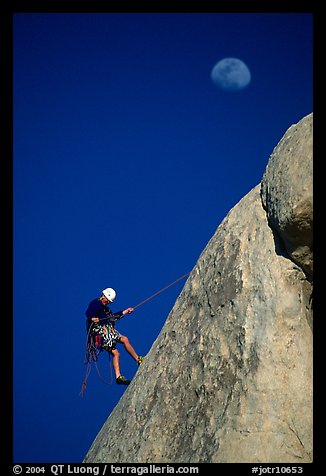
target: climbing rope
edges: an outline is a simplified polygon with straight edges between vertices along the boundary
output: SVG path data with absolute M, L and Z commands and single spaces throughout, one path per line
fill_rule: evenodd
M 188 272 L 177 279 L 168 285 L 164 287 L 155 293 L 139 303 L 135 306 L 133 306 L 133 309 L 135 309 L 139 307 L 148 301 L 152 299 L 163 292 L 167 289 L 175 284 L 190 274 L 190 272 Z
M 87 364 L 85 375 L 81 388 L 79 395 L 83 396 L 87 386 L 87 381 L 90 374 L 91 373 L 92 363 L 94 363 L 97 372 L 99 377 L 103 382 L 103 383 L 108 384 L 101 374 L 97 364 L 98 357 L 102 349 L 97 349 L 94 343 L 93 336 L 91 335 L 91 331 L 93 324 L 92 322 L 88 330 L 86 341 L 85 364 Z M 112 383 L 112 371 L 111 364 L 110 355 L 109 353 L 110 369 L 110 383 Z

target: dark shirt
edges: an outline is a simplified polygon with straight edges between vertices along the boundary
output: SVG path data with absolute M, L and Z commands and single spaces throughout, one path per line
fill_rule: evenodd
M 98 297 L 90 302 L 86 311 L 87 322 L 87 331 L 92 323 L 92 317 L 98 317 L 100 320 L 100 324 L 108 324 L 114 327 L 115 326 L 115 322 L 123 317 L 122 311 L 114 313 L 111 310 L 108 306 L 103 304 Z

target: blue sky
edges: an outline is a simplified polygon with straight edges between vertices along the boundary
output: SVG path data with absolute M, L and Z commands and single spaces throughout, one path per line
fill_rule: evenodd
M 14 462 L 80 462 L 125 389 L 114 384 L 104 385 L 93 368 L 83 399 L 78 395 L 85 372 L 85 311 L 90 300 L 99 296 L 104 287 L 112 287 L 118 292 L 112 311 L 133 306 L 192 269 L 205 246 L 228 211 L 248 192 L 261 181 L 269 156 L 287 129 L 312 111 L 312 15 L 308 13 L 152 14 L 94 14 L 16 13 L 14 17 L 13 76 L 14 266 L 14 396 Z M 128 337 L 140 355 L 145 355 L 158 335 L 183 285 L 183 280 L 120 321 L 117 328 Z M 241 91 L 225 91 L 213 85 L 210 76 L 213 66 L 224 57 L 237 57 L 247 64 L 251 73 L 251 84 Z M 138 367 L 121 346 L 121 367 L 123 375 L 132 379 Z M 110 382 L 109 358 L 103 353 L 98 364 L 102 375 Z

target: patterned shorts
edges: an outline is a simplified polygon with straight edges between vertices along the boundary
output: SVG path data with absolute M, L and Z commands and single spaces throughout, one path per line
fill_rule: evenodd
M 116 342 L 120 340 L 121 335 L 116 329 L 111 326 L 102 325 L 96 324 L 92 330 L 92 334 L 95 344 L 96 348 L 103 349 L 108 351 L 115 350 Z

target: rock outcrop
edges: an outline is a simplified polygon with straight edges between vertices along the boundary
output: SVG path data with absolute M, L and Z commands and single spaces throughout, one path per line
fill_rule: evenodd
M 279 234 L 290 257 L 295 262 L 304 270 L 307 275 L 308 279 L 312 279 L 313 267 L 312 244 L 313 240 L 312 229 L 313 207 L 313 162 L 312 158 L 313 150 L 313 136 L 312 132 L 313 118 L 311 114 L 298 124 L 290 127 L 274 151 L 269 160 L 262 182 L 262 201 L 272 228 Z
M 312 289 L 311 225 L 312 221 L 311 136 L 312 114 L 290 128 L 272 154 L 262 181 L 231 210 L 218 228 L 199 258 L 161 331 L 133 380 L 97 436 L 83 462 L 157 463 L 244 462 L 283 463 L 312 461 L 312 312 L 310 300 Z

